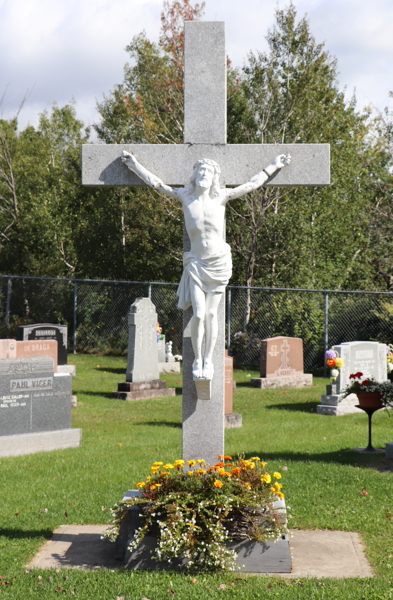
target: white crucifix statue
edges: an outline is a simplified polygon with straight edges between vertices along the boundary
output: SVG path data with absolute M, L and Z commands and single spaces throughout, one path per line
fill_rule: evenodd
M 181 202 L 184 212 L 184 269 L 178 290 L 179 305 L 184 311 L 183 358 L 184 370 L 183 393 L 183 459 L 202 458 L 214 465 L 218 455 L 224 454 L 224 406 L 225 288 L 231 275 L 232 266 L 230 248 L 225 239 L 225 206 L 227 202 L 263 185 L 326 185 L 330 183 L 329 144 L 272 144 L 226 145 L 226 71 L 225 24 L 221 22 L 206 22 L 188 21 L 185 26 L 184 145 L 160 144 L 82 145 L 82 184 L 87 185 L 148 185 Z

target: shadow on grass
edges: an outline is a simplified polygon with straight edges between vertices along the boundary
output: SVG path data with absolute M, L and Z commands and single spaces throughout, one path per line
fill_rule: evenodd
M 141 426 L 139 425 L 147 426 L 145 425 L 152 426 L 163 426 L 175 428 L 181 428 L 182 424 L 178 422 L 164 421 L 142 421 L 144 422 L 139 422 L 134 424 L 134 426 Z
M 108 373 L 112 373 L 122 375 L 124 376 L 126 372 L 126 364 L 123 368 L 119 368 L 101 367 L 96 367 L 95 370 L 102 372 Z
M 83 395 L 81 394 L 88 396 L 95 396 L 107 398 L 112 399 L 112 392 L 103 392 L 85 391 L 81 391 L 80 394 Z
M 6 537 L 10 539 L 23 539 L 44 538 L 48 540 L 52 538 L 53 533 L 51 529 L 33 530 L 25 530 L 8 528 L 1 528 L 0 532 L 0 536 Z
M 316 462 L 333 463 L 350 466 L 355 466 L 367 468 L 373 468 L 382 472 L 389 471 L 393 471 L 393 460 L 385 459 L 383 454 L 358 452 L 350 448 L 346 448 L 335 451 L 322 453 L 302 452 L 285 452 L 267 453 L 260 450 L 258 455 L 258 450 L 246 454 L 245 457 L 247 459 L 253 456 L 260 456 L 262 460 L 266 461 L 273 460 L 281 460 L 285 465 L 285 461 L 300 462 Z
M 299 412 L 316 413 L 317 406 L 319 405 L 319 402 L 310 401 L 310 402 L 295 403 L 277 404 L 268 404 L 264 405 L 264 408 L 269 409 L 281 410 L 285 410 L 295 412 Z

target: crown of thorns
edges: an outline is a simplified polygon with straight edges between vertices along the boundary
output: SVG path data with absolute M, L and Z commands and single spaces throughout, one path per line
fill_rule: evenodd
M 199 166 L 203 164 L 206 164 L 213 167 L 219 175 L 221 171 L 219 166 L 214 160 L 208 159 L 200 159 L 195 163 L 194 168 L 195 169 Z

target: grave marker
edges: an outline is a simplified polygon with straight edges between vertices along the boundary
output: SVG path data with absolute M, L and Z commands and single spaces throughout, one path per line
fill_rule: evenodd
M 282 336 L 273 337 L 261 341 L 260 362 L 260 378 L 252 378 L 252 386 L 264 389 L 269 388 L 284 388 L 293 387 L 298 388 L 312 385 L 312 374 L 304 374 L 303 341 L 301 338 L 297 338 Z
M 20 358 L 32 356 L 47 356 L 52 358 L 53 366 L 53 371 L 56 372 L 57 368 L 58 343 L 54 340 L 23 341 L 19 341 L 12 339 L 0 340 L 0 359 L 13 358 Z
M 11 456 L 70 447 L 80 446 L 81 430 L 71 428 L 71 375 L 53 372 L 53 360 L 49 357 L 37 357 L 9 358 L 0 360 L 0 456 Z
M 33 325 L 17 326 L 17 340 L 42 342 L 46 340 L 56 340 L 58 343 L 58 365 L 66 365 L 68 361 L 67 341 L 68 337 L 68 325 L 44 324 L 35 324 Z
M 175 395 L 175 388 L 166 388 L 166 381 L 160 380 L 159 371 L 157 335 L 156 331 L 157 317 L 155 306 L 149 298 L 137 298 L 130 308 L 128 315 L 129 332 L 128 347 L 128 361 L 126 375 L 126 382 L 118 383 L 118 391 L 111 394 L 114 398 L 126 400 L 138 400 L 164 396 Z
M 318 414 L 337 415 L 342 415 L 362 411 L 355 406 L 359 403 L 356 394 L 351 394 L 344 399 L 343 396 L 345 389 L 350 382 L 349 375 L 358 372 L 363 373 L 364 378 L 368 378 L 372 377 L 379 382 L 387 381 L 386 345 L 378 342 L 368 341 L 353 341 L 334 346 L 332 349 L 336 352 L 338 357 L 344 360 L 344 366 L 339 369 L 339 375 L 333 383 L 327 385 L 326 394 L 321 395 L 320 403 L 317 407 Z

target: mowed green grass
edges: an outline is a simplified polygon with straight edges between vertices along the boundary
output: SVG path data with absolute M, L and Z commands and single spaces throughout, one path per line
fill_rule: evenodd
M 243 413 L 245 427 L 226 431 L 226 453 L 233 454 L 257 455 L 268 462 L 271 469 L 282 470 L 291 528 L 332 529 L 360 532 L 367 554 L 376 576 L 372 579 L 321 580 L 309 579 L 290 580 L 233 573 L 192 575 L 175 573 L 113 571 L 105 569 L 90 572 L 68 569 L 25 572 L 25 565 L 60 524 L 107 523 L 110 517 L 106 508 L 122 497 L 123 493 L 146 475 L 152 462 L 158 460 L 169 461 L 180 457 L 181 433 L 181 376 L 165 375 L 168 385 L 177 387 L 177 396 L 168 398 L 128 402 L 110 398 L 118 382 L 124 380 L 125 358 L 70 355 L 69 362 L 77 364 L 77 376 L 73 381 L 73 389 L 78 397 L 78 408 L 73 410 L 73 426 L 83 428 L 83 447 L 27 456 L 0 459 L 1 490 L 0 511 L 0 598 L 58 598 L 63 595 L 85 599 L 110 600 L 123 596 L 127 600 L 170 598 L 175 592 L 177 599 L 260 598 L 393 599 L 393 473 L 382 469 L 390 463 L 380 455 L 363 455 L 353 452 L 351 448 L 367 445 L 367 416 L 362 414 L 333 417 L 316 415 L 316 407 L 327 380 L 315 379 L 312 388 L 297 390 L 259 390 L 249 387 L 250 378 L 259 374 L 250 370 L 236 370 L 237 390 L 234 396 L 233 411 Z M 393 417 L 380 410 L 373 418 L 373 445 L 380 448 L 393 439 Z

